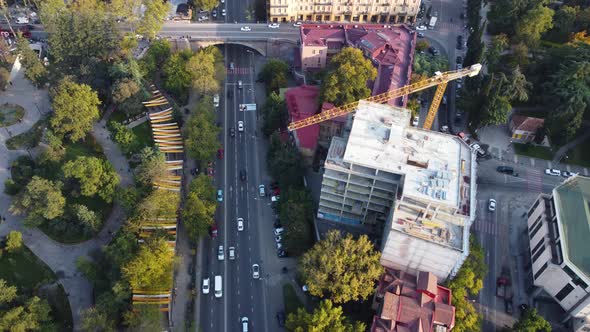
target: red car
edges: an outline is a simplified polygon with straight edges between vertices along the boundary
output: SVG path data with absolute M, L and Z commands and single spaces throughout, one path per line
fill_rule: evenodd
M 214 169 L 212 167 L 208 167 L 207 170 L 207 174 L 209 177 L 213 177 L 214 175 Z
M 224 151 L 223 149 L 219 149 L 217 152 L 217 156 L 219 159 L 223 159 L 224 155 Z
M 218 230 L 216 225 L 212 225 L 210 231 L 211 237 L 215 238 L 216 237 L 218 236 Z

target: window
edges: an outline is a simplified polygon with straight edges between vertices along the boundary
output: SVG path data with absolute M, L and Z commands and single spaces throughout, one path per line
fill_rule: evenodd
M 312 50 L 312 54 L 315 54 L 317 52 L 314 50 Z
M 535 210 L 538 206 L 540 203 L 541 199 L 537 199 L 537 200 L 533 206 L 529 211 L 527 215 L 527 217 L 530 217 Z
M 534 248 L 531 253 L 533 254 L 531 255 L 535 255 L 536 251 L 540 249 L 539 248 L 544 244 L 544 238 L 542 238 Z
M 575 288 L 569 283 L 565 285 L 555 296 L 557 300 L 561 301 L 571 293 L 571 291 Z
M 548 265 L 547 261 L 534 275 L 534 278 L 535 280 L 539 278 L 540 276 L 545 270 L 548 266 Z
M 532 231 L 537 225 L 541 220 L 542 216 L 543 215 L 539 215 L 539 216 L 535 221 L 529 228 L 529 231 Z
M 542 226 L 542 225 L 541 221 L 531 233 L 530 236 L 531 239 L 534 238 L 535 234 L 539 231 Z
M 583 288 L 587 288 L 589 286 L 572 270 L 566 264 L 563 268 L 564 271 L 571 277 L 574 284 Z

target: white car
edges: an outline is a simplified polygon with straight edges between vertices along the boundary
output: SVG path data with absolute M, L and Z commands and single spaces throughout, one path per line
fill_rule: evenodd
M 567 178 L 580 174 L 576 172 L 571 172 L 566 171 L 562 172 L 562 176 Z
M 276 23 L 272 23 L 267 26 L 270 28 L 271 28 L 275 29 L 280 27 L 280 24 Z
M 238 231 L 243 231 L 244 229 L 244 219 L 242 218 L 238 218 L 237 221 L 237 227 Z
M 561 171 L 556 169 L 546 169 L 545 172 L 546 175 L 559 176 L 561 175 Z
M 242 121 L 238 121 L 238 131 L 243 132 L 244 130 L 244 122 Z
M 218 248 L 218 259 L 219 261 L 223 261 L 225 256 L 224 253 L 224 249 L 223 245 L 220 245 Z
M 279 235 L 275 237 L 275 242 L 279 243 L 280 242 L 282 241 L 282 237 L 283 236 Z
M 204 280 L 203 278 L 202 290 L 203 294 L 209 294 L 210 288 L 210 280 L 209 278 L 205 278 Z
M 29 19 L 26 17 L 19 17 L 16 19 L 16 23 L 19 24 L 27 24 L 29 23 Z
M 284 228 L 280 227 L 282 228 L 276 228 L 274 231 L 275 236 L 281 235 L 284 231 Z
M 224 9 L 222 9 L 221 14 L 222 12 L 222 16 L 226 16 L 226 10 Z
M 239 29 L 244 32 L 248 32 L 251 31 L 251 28 L 247 26 L 244 26 Z
M 489 211 L 494 212 L 496 209 L 496 200 L 492 198 L 489 199 L 488 209 Z
M 259 266 L 258 264 L 253 264 L 252 267 L 253 275 L 253 279 L 259 279 L 260 275 Z
M 235 247 L 230 247 L 229 246 L 228 251 L 229 260 L 234 260 L 235 258 Z
M 425 25 L 421 25 L 415 28 L 417 29 L 415 30 L 419 31 L 423 31 L 427 30 L 427 27 Z
M 299 27 L 303 24 L 301 22 L 297 22 L 293 24 L 293 27 Z
M 243 317 L 241 320 L 242 324 L 242 332 L 248 332 L 248 319 L 247 317 Z
M 261 197 L 265 197 L 266 193 L 265 190 L 265 186 L 263 185 L 259 185 L 259 194 Z
M 419 116 L 415 116 L 412 121 L 412 125 L 416 127 L 419 125 Z

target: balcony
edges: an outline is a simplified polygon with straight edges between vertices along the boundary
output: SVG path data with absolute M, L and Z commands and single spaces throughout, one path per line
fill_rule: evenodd
M 318 2 L 314 2 L 313 5 L 327 5 L 331 6 L 332 4 L 332 2 L 330 1 L 316 1 Z

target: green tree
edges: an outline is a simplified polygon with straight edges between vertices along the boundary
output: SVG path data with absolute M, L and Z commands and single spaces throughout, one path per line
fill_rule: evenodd
M 424 51 L 428 49 L 430 46 L 429 42 L 427 40 L 423 39 L 422 40 L 418 40 L 416 43 L 415 51 L 419 53 Z
M 0 330 L 5 331 L 17 331 L 40 330 L 44 325 L 50 321 L 50 307 L 46 300 L 42 300 L 38 297 L 35 296 L 25 301 L 24 305 L 12 307 L 4 311 L 0 311 Z
M 502 33 L 494 36 L 492 38 L 490 45 L 487 50 L 485 57 L 487 63 L 490 68 L 495 68 L 498 63 L 500 59 L 501 54 L 506 50 L 509 45 L 509 40 L 507 35 Z
M 147 220 L 153 220 L 159 218 L 175 218 L 180 201 L 179 193 L 166 190 L 155 190 L 138 205 L 138 212 L 140 216 Z
M 537 310 L 533 308 L 534 309 L 528 309 L 522 314 L 520 318 L 513 326 L 510 330 L 516 332 L 548 332 L 552 331 L 552 327 L 543 317 L 538 314 Z
M 215 58 L 213 54 L 208 52 L 199 51 L 190 58 L 186 64 L 186 70 L 191 77 L 191 86 L 200 94 L 211 94 L 220 90 L 219 83 L 215 78 Z
M 286 328 L 291 331 L 298 332 L 314 331 L 331 332 L 361 332 L 366 331 L 366 327 L 364 323 L 356 321 L 351 324 L 343 314 L 342 308 L 338 306 L 334 306 L 330 300 L 323 300 L 319 305 L 310 315 L 304 308 L 299 308 L 296 313 L 289 314 L 286 321 Z
M 319 242 L 301 257 L 299 268 L 303 281 L 308 287 L 311 295 L 330 299 L 336 303 L 342 303 L 367 299 L 374 291 L 376 282 L 383 271 L 379 261 L 380 253 L 376 251 L 366 235 L 361 236 L 355 240 L 350 233 L 344 236 L 338 231 L 332 230 L 327 233 L 325 238 Z
M 281 60 L 277 59 L 271 59 L 265 63 L 258 76 L 258 80 L 264 82 L 267 88 L 267 91 L 277 91 L 281 88 L 287 86 L 287 78 L 289 70 L 289 65 L 285 62 Z
M 568 41 L 569 35 L 575 31 L 575 27 L 576 19 L 579 7 L 572 7 L 565 5 L 559 8 L 555 13 L 553 20 L 553 24 L 554 26 L 550 33 L 552 40 L 562 43 Z
M 529 97 L 529 92 L 532 87 L 532 83 L 528 82 L 524 74 L 521 72 L 519 67 L 517 65 L 511 72 L 508 78 L 508 83 L 504 92 L 504 95 L 507 95 L 510 101 L 527 101 Z
M 109 318 L 105 313 L 99 310 L 95 306 L 90 308 L 82 311 L 81 315 L 82 317 L 82 323 L 81 330 L 84 332 L 111 332 L 115 331 L 113 322 Z
M 7 235 L 5 249 L 9 252 L 14 252 L 18 251 L 22 248 L 23 242 L 22 237 L 22 233 L 21 233 L 17 231 L 12 231 Z
M 152 184 L 156 179 L 160 179 L 169 174 L 169 172 L 166 163 L 165 155 L 156 148 L 144 147 L 139 154 L 140 163 L 136 169 L 135 172 L 136 179 L 142 184 L 148 186 Z
M 207 53 L 212 55 L 214 60 L 215 74 L 215 78 L 218 83 L 224 81 L 226 77 L 226 66 L 224 60 L 223 54 L 221 52 L 220 48 L 213 46 L 209 46 L 198 50 L 201 52 Z
M 152 41 L 150 47 L 143 58 L 140 60 L 139 65 L 144 76 L 152 77 L 161 67 L 163 63 L 167 62 L 170 56 L 171 52 L 170 44 L 167 39 L 161 39 Z
M 120 52 L 123 57 L 128 57 L 132 56 L 133 52 L 133 50 L 137 47 L 139 43 L 136 37 L 136 36 L 131 33 L 126 33 L 122 38 L 119 46 Z
M 275 92 L 271 92 L 268 96 L 263 107 L 264 118 L 262 130 L 265 136 L 269 136 L 278 129 L 285 128 L 287 124 L 288 117 L 288 113 L 286 107 L 285 101 Z
M 328 66 L 328 73 L 322 82 L 320 96 L 321 102 L 330 102 L 337 106 L 341 106 L 370 96 L 371 91 L 367 86 L 368 82 L 376 78 L 377 72 L 370 60 L 364 58 L 361 50 L 351 47 L 347 47 L 333 57 Z
M 5 92 L 7 84 L 9 84 L 10 78 L 10 73 L 6 68 L 2 67 L 0 67 L 0 90 L 1 88 L 3 92 L 4 90 Z
M 117 173 L 112 166 L 107 160 L 94 157 L 88 157 L 82 156 L 70 161 L 63 165 L 62 168 L 65 178 L 74 178 L 78 181 L 82 195 L 87 196 L 92 196 L 97 195 L 107 202 L 111 202 L 120 179 Z
M 51 220 L 60 216 L 64 213 L 65 199 L 61 192 L 62 183 L 55 182 L 35 176 L 31 180 L 27 185 L 24 190 L 13 202 L 9 210 L 15 214 L 28 214 L 24 221 L 26 225 L 33 226 L 37 226 L 41 224 L 44 219 Z
M 124 78 L 117 81 L 114 85 L 112 89 L 112 98 L 113 102 L 118 104 L 123 102 L 140 91 L 140 87 L 139 87 L 138 83 L 128 78 Z
M 78 222 L 94 232 L 96 232 L 100 229 L 101 225 L 101 221 L 98 215 L 93 211 L 84 205 L 78 204 L 72 205 L 72 210 L 74 214 L 76 219 Z
M 492 74 L 492 76 L 488 79 L 484 89 L 486 98 L 484 100 L 481 118 L 480 125 L 484 126 L 502 124 L 507 122 L 508 115 L 512 107 L 510 103 L 509 97 L 501 92 L 504 91 L 508 82 L 504 74 L 501 73 L 497 75 Z
M 140 248 L 138 254 L 122 267 L 122 272 L 124 277 L 130 284 L 133 289 L 166 289 L 172 285 L 172 274 L 173 260 L 174 256 L 167 242 L 164 238 L 148 239 Z
M 536 47 L 541 39 L 541 35 L 553 27 L 553 18 L 554 12 L 552 9 L 548 8 L 541 4 L 539 4 L 530 10 L 521 18 L 520 18 L 516 24 L 516 38 L 530 47 Z
M 16 286 L 14 286 L 8 285 L 6 281 L 2 279 L 0 279 L 0 305 L 4 305 L 10 303 L 17 298 L 17 290 Z
M 195 6 L 197 9 L 201 9 L 206 11 L 210 11 L 216 7 L 217 5 L 218 7 L 218 1 L 216 0 L 191 0 L 194 2 Z
M 161 318 L 162 315 L 157 306 L 151 305 L 144 305 L 138 307 L 140 308 L 137 312 L 129 311 L 125 313 L 123 319 L 125 323 L 129 328 L 129 331 L 134 332 L 158 332 L 162 329 L 160 328 Z
M 167 1 L 161 0 L 143 0 L 142 2 L 145 9 L 137 27 L 137 32 L 145 37 L 149 39 L 154 39 L 156 35 L 162 28 L 164 21 L 168 14 L 170 6 Z
M 189 189 L 182 212 L 182 217 L 191 239 L 196 239 L 204 235 L 208 232 L 210 226 L 214 224 L 214 216 L 217 205 L 215 198 L 215 189 L 211 179 L 204 174 L 200 174 L 192 180 Z
M 286 143 L 282 148 L 275 152 L 272 157 L 268 161 L 271 174 L 279 183 L 281 187 L 285 188 L 294 187 L 300 187 L 305 173 L 305 167 L 300 153 L 296 147 Z
M 195 113 L 189 117 L 184 129 L 184 135 L 185 139 L 184 144 L 186 150 L 189 157 L 201 161 L 209 161 L 213 159 L 216 152 L 221 146 L 217 138 L 220 130 L 217 126 L 210 121 L 208 121 L 208 115 L 204 113 Z
M 58 87 L 52 103 L 54 113 L 51 118 L 50 123 L 55 133 L 61 136 L 68 136 L 74 142 L 85 137 L 92 128 L 93 123 L 99 118 L 99 107 L 100 103 L 97 93 L 92 90 L 91 87 L 85 84 L 78 84 L 68 80 L 62 80 Z
M 17 50 L 20 55 L 20 61 L 25 69 L 25 76 L 35 84 L 40 85 L 44 81 L 47 71 L 45 67 L 39 58 L 38 54 L 33 50 L 30 47 L 29 41 L 20 34 L 17 37 L 17 42 L 16 44 Z
M 132 129 L 128 128 L 127 126 L 115 121 L 111 121 L 110 125 L 114 133 L 113 137 L 114 141 L 118 143 L 123 151 L 123 152 L 128 154 L 134 151 L 137 145 L 137 137 Z
M 313 206 L 313 202 L 310 193 L 302 189 L 295 189 L 291 187 L 287 187 L 289 189 L 281 193 L 281 199 L 278 205 L 279 216 L 285 230 L 282 236 L 285 251 L 292 255 L 299 256 L 309 249 L 312 245 Z
M 188 89 L 191 85 L 192 79 L 191 75 L 187 70 L 187 63 L 192 56 L 192 52 L 189 50 L 183 50 L 183 51 L 172 54 L 166 61 L 163 66 L 163 72 L 165 77 L 164 84 L 165 88 L 178 96 L 186 96 Z
M 440 71 L 446 71 L 448 68 L 448 61 L 445 57 L 439 56 L 433 56 L 429 54 L 416 54 L 414 58 L 414 66 L 413 73 L 420 75 L 425 75 L 425 79 L 427 77 L 433 76 L 435 72 Z

